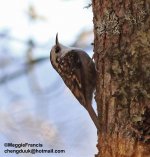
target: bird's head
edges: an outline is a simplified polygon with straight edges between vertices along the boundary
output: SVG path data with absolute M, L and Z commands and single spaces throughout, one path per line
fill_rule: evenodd
M 71 49 L 71 48 L 65 46 L 59 43 L 58 36 L 58 32 L 56 35 L 55 44 L 52 48 L 50 52 L 50 59 L 52 63 L 55 67 L 58 67 L 58 63 L 60 59 L 64 57 L 66 53 L 67 54 Z

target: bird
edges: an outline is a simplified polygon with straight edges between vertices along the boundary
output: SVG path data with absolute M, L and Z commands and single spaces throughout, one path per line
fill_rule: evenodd
M 61 44 L 58 39 L 58 33 L 56 34 L 55 45 L 51 48 L 50 55 L 50 61 L 53 67 L 57 72 L 60 76 L 66 85 L 70 90 L 75 97 L 84 108 L 86 109 L 94 123 L 98 131 L 100 128 L 98 120 L 98 117 L 92 106 L 92 102 L 93 94 L 95 90 L 96 86 L 96 72 L 95 65 L 93 61 L 86 52 L 81 49 L 72 47 L 68 47 Z

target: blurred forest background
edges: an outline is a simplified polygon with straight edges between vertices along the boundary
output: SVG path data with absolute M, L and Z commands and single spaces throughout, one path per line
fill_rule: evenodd
M 60 42 L 68 46 L 73 46 L 82 48 L 92 56 L 93 29 L 92 17 L 93 17 L 91 8 L 85 8 L 90 5 L 90 0 L 25 0 L 12 0 L 14 1 L 6 0 L 4 1 L 0 0 L 1 3 L 0 8 L 1 12 L 0 17 L 0 95 L 0 140 L 1 148 L 0 152 L 1 156 L 9 156 L 9 154 L 4 154 L 4 149 L 7 149 L 2 145 L 6 142 L 19 143 L 43 143 L 43 149 L 64 149 L 66 153 L 64 154 L 50 154 L 50 156 L 81 157 L 85 156 L 90 157 L 94 155 L 97 151 L 95 147 L 96 143 L 96 130 L 86 111 L 84 110 L 65 85 L 61 79 L 52 67 L 49 61 L 49 53 L 51 48 L 54 44 L 56 34 L 58 31 Z M 49 154 L 37 154 L 34 156 L 49 156 Z M 31 156 L 31 154 L 18 154 L 21 156 Z M 14 154 L 10 155 L 13 156 L 19 156 Z

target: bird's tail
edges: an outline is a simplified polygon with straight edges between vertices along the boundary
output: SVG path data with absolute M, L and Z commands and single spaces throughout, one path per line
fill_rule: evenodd
M 98 131 L 100 130 L 100 126 L 98 121 L 98 117 L 95 112 L 91 104 L 88 104 L 87 110 L 89 114 L 95 125 Z

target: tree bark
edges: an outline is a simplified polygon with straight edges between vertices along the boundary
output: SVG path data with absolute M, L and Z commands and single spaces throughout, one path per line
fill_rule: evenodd
M 150 157 L 150 15 L 150 0 L 92 0 L 94 31 L 94 57 L 97 74 L 96 96 L 95 97 L 97 104 L 98 114 L 101 131 L 98 134 L 98 143 L 97 145 L 99 152 L 96 156 L 99 157 Z

